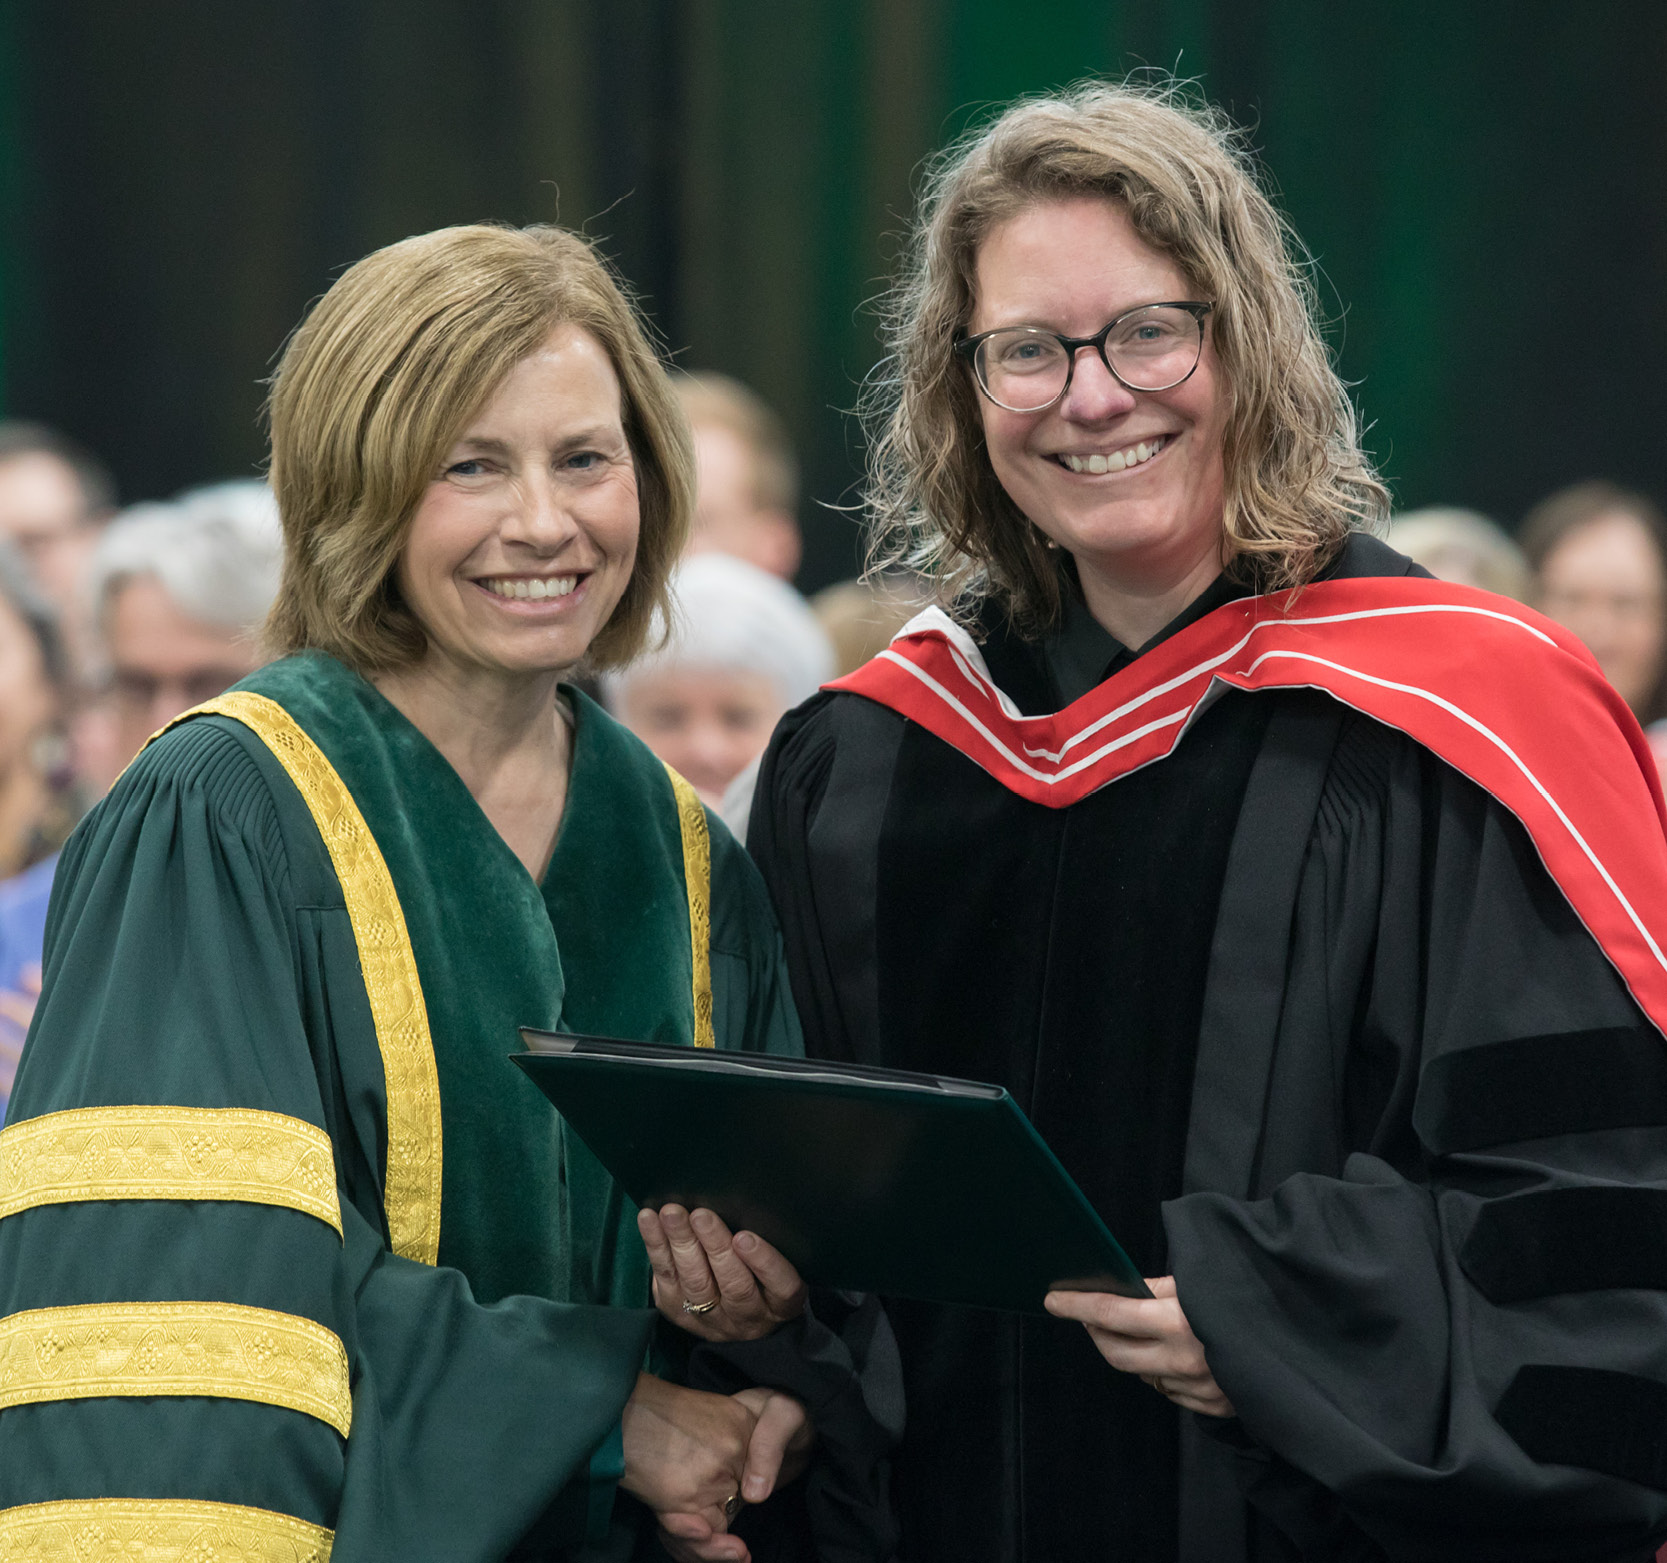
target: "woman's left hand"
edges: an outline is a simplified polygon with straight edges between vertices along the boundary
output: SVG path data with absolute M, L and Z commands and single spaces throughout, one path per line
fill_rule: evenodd
M 1114 1368 L 1134 1374 L 1180 1407 L 1214 1417 L 1234 1417 L 1235 1410 L 1212 1376 L 1201 1341 L 1195 1336 L 1177 1297 L 1173 1276 L 1146 1279 L 1154 1297 L 1149 1299 L 1129 1298 L 1111 1294 L 1067 1291 L 1049 1292 L 1044 1305 L 1054 1316 L 1082 1321 L 1099 1351 Z
M 804 1311 L 807 1288 L 794 1267 L 774 1247 L 753 1233 L 733 1234 L 713 1211 L 667 1204 L 657 1212 L 646 1208 L 638 1212 L 638 1225 L 653 1271 L 655 1305 L 668 1320 L 703 1340 L 736 1341 L 762 1338 Z

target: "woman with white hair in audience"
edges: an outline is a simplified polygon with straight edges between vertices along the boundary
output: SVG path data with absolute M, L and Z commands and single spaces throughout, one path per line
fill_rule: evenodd
M 835 672 L 831 642 L 807 602 L 783 581 L 738 558 L 709 552 L 685 558 L 674 578 L 675 617 L 666 643 L 604 681 L 609 707 L 658 757 L 684 775 L 738 836 L 744 837 L 758 761 L 779 718 L 809 697 Z

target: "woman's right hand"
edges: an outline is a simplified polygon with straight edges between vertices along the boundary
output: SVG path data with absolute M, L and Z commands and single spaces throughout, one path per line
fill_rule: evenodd
M 723 1528 L 724 1504 L 739 1492 L 757 1413 L 733 1397 L 689 1389 L 643 1372 L 622 1414 L 624 1469 L 620 1486 L 657 1512 L 694 1513 L 706 1518 L 716 1516 L 715 1531 Z
M 622 1415 L 625 1467 L 620 1486 L 657 1512 L 663 1547 L 682 1563 L 749 1563 L 750 1553 L 743 1540 L 726 1532 L 740 1501 L 762 1502 L 780 1482 L 793 1480 L 804 1467 L 814 1435 L 801 1403 L 775 1390 L 751 1389 L 730 1397 L 691 1390 L 642 1373 Z

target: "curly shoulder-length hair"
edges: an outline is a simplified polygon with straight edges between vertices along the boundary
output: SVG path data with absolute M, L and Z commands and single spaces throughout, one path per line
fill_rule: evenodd
M 621 386 L 623 422 L 636 469 L 641 525 L 634 568 L 621 600 L 590 646 L 586 665 L 601 669 L 630 661 L 667 611 L 667 580 L 686 539 L 695 493 L 692 445 L 678 401 L 642 322 L 606 262 L 582 238 L 560 228 L 468 225 L 412 237 L 372 253 L 344 273 L 303 320 L 285 349 L 268 397 L 272 480 L 281 515 L 285 546 L 282 584 L 266 625 L 266 640 L 277 653 L 320 648 L 364 672 L 407 665 L 423 656 L 428 638 L 399 593 L 394 572 L 419 501 L 457 437 L 511 369 L 564 323 L 582 326 L 605 348 Z
M 953 350 L 973 314 L 977 252 L 994 227 L 1036 203 L 1089 196 L 1117 202 L 1145 243 L 1174 261 L 1213 308 L 1208 324 L 1231 402 L 1224 431 L 1225 535 L 1232 570 L 1263 591 L 1306 584 L 1333 558 L 1351 529 L 1378 527 L 1387 515 L 1388 495 L 1359 446 L 1355 410 L 1320 337 L 1316 296 L 1298 240 L 1259 187 L 1239 134 L 1223 116 L 1172 82 L 1093 83 L 1019 102 L 948 147 L 929 165 L 904 273 L 882 304 L 888 357 L 868 385 L 863 409 L 870 433 L 869 515 L 873 566 L 912 568 L 928 578 L 943 603 L 966 618 L 992 599 L 1020 626 L 1040 630 L 1058 619 L 1061 580 L 1043 539 L 1002 488 L 986 455 L 974 378 Z

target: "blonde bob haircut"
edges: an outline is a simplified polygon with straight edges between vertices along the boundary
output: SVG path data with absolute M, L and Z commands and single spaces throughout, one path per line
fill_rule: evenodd
M 401 597 L 393 575 L 416 508 L 455 440 L 511 369 L 564 323 L 582 326 L 605 348 L 621 386 L 623 423 L 636 471 L 641 521 L 635 564 L 622 599 L 589 648 L 586 664 L 597 669 L 621 665 L 638 653 L 667 604 L 667 580 L 686 538 L 695 494 L 692 447 L 680 406 L 639 317 L 609 267 L 583 239 L 561 228 L 473 225 L 441 229 L 379 249 L 343 273 L 302 322 L 284 350 L 270 393 L 271 479 L 280 509 L 285 545 L 281 587 L 265 630 L 275 652 L 322 649 L 363 672 L 406 665 L 422 657 L 428 637 Z
M 913 568 L 928 578 L 943 604 L 967 620 L 989 599 L 1032 633 L 1058 621 L 1061 579 L 1046 541 L 1001 488 L 985 452 L 976 385 L 952 348 L 971 320 L 979 246 L 995 226 L 1036 203 L 1089 196 L 1118 203 L 1143 241 L 1174 261 L 1213 310 L 1207 322 L 1230 401 L 1224 432 L 1225 533 L 1232 571 L 1261 590 L 1306 584 L 1333 559 L 1351 529 L 1379 527 L 1387 515 L 1388 495 L 1359 447 L 1354 409 L 1319 334 L 1315 294 L 1298 241 L 1259 187 L 1237 133 L 1225 118 L 1167 79 L 1115 85 L 1097 82 L 1018 102 L 953 144 L 929 164 L 904 272 L 882 306 L 888 357 L 867 388 L 863 407 L 870 434 L 869 516 L 872 566 Z

